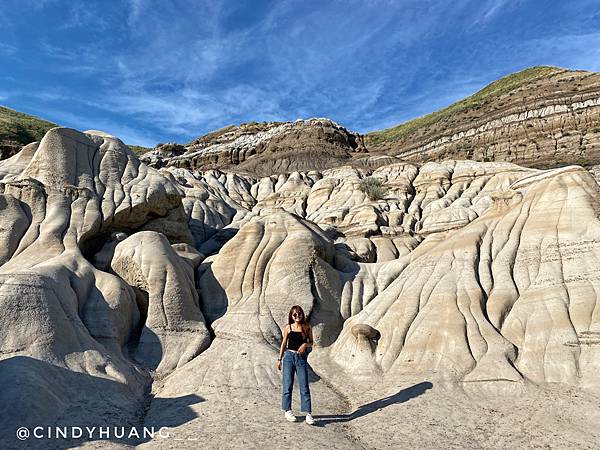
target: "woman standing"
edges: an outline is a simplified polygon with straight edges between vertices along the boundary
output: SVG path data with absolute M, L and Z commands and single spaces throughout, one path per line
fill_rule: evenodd
M 307 413 L 305 421 L 308 425 L 313 425 L 315 421 L 311 414 L 311 400 L 308 377 L 307 362 L 307 357 L 312 347 L 313 339 L 311 326 L 307 322 L 304 312 L 298 304 L 290 309 L 288 316 L 288 325 L 284 329 L 282 343 L 280 349 L 277 367 L 281 371 L 283 362 L 282 407 L 286 419 L 293 422 L 297 420 L 291 409 L 294 374 L 297 374 L 300 389 L 301 405 L 301 411 Z

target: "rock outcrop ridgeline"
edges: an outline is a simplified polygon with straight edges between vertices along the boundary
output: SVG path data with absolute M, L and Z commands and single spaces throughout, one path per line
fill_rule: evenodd
M 470 159 L 482 161 L 507 161 L 531 167 L 548 168 L 576 162 L 583 165 L 592 165 L 600 163 L 600 73 L 567 70 L 554 67 L 535 67 L 508 76 L 491 84 L 475 94 L 444 109 L 393 128 L 368 134 L 365 139 L 369 152 L 396 156 L 408 161 L 420 162 L 450 159 Z
M 155 167 L 160 167 L 166 165 L 194 170 L 205 170 L 213 168 L 228 168 L 264 176 L 298 170 L 311 170 L 338 166 L 349 162 L 355 154 L 366 152 L 363 137 L 359 134 L 350 132 L 329 119 L 309 119 L 292 122 L 248 123 L 237 126 L 230 126 L 198 138 L 186 145 L 170 144 L 160 145 L 142 157 L 144 161 Z

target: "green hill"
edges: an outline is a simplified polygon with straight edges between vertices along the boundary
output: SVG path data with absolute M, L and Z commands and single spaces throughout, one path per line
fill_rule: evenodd
M 4 159 L 11 156 L 20 150 L 21 147 L 35 141 L 40 141 L 48 130 L 59 125 L 53 123 L 6 107 L 0 106 L 0 159 Z M 150 148 L 133 145 L 127 145 L 136 155 L 140 155 L 152 149 Z
M 48 121 L 26 114 L 4 107 L 0 106 L 0 147 L 8 148 L 13 147 L 19 148 L 29 143 L 41 140 L 45 133 L 50 129 L 59 125 Z
M 504 77 L 490 84 L 474 94 L 443 109 L 384 130 L 372 132 L 366 135 L 368 143 L 377 144 L 396 141 L 405 138 L 421 129 L 426 128 L 467 110 L 478 109 L 492 102 L 503 94 L 508 93 L 536 80 L 565 71 L 565 69 L 548 66 L 536 66 Z

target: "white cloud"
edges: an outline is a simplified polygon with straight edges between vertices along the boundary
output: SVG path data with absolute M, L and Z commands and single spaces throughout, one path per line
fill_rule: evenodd
M 232 9 L 230 4 L 219 2 L 188 2 L 179 8 L 148 0 L 129 0 L 127 23 L 129 28 L 128 46 L 111 53 L 103 52 L 102 41 L 87 47 L 74 45 L 67 47 L 43 41 L 42 47 L 46 56 L 57 61 L 53 71 L 98 79 L 100 89 L 86 92 L 85 97 L 71 100 L 85 103 L 108 114 L 128 116 L 166 133 L 191 137 L 226 124 L 250 120 L 285 120 L 314 116 L 330 116 L 343 123 L 359 121 L 361 117 L 370 117 L 386 88 L 386 80 L 391 76 L 386 71 L 388 53 L 407 46 L 436 25 L 443 12 L 430 10 L 420 22 L 398 16 L 400 9 L 392 2 L 393 13 L 381 20 L 381 15 L 357 1 L 352 6 L 364 10 L 340 15 L 334 27 L 331 23 L 332 13 L 338 14 L 338 7 L 330 6 L 330 11 L 305 11 L 302 20 L 296 20 L 298 4 L 291 2 L 278 2 L 261 17 L 239 29 L 223 25 Z M 389 47 L 380 56 L 380 71 L 368 70 L 355 64 L 373 44 L 377 47 Z M 71 11 L 72 27 L 91 18 L 87 13 L 75 8 Z M 48 93 L 46 101 L 57 100 L 57 93 Z
M 9 56 L 11 56 L 17 53 L 18 49 L 16 46 L 7 43 L 1 42 L 0 43 L 0 55 Z
M 484 4 L 485 9 L 481 17 L 481 20 L 484 21 L 488 20 L 511 2 L 511 0 L 493 0 Z M 513 1 L 515 4 L 514 0 Z
M 519 0 L 487 0 L 477 3 L 461 0 L 452 3 L 428 1 L 362 1 L 323 3 L 318 9 L 297 1 L 280 1 L 264 11 L 252 3 L 250 11 L 237 11 L 243 6 L 220 0 L 163 2 L 156 0 L 128 0 L 123 10 L 108 11 L 121 16 L 102 16 L 112 28 L 89 43 L 42 40 L 43 57 L 55 62 L 47 71 L 80 81 L 85 88 L 74 87 L 71 91 L 46 90 L 22 94 L 63 110 L 76 103 L 86 118 L 73 119 L 74 126 L 85 128 L 107 128 L 107 132 L 146 142 L 164 134 L 185 140 L 227 124 L 250 120 L 291 120 L 302 117 L 328 116 L 348 127 L 363 131 L 389 126 L 445 106 L 479 89 L 500 74 L 515 69 L 516 65 L 554 64 L 600 70 L 600 37 L 593 34 L 576 36 L 557 31 L 555 36 L 515 42 L 490 39 L 463 43 L 464 35 L 456 36 L 457 27 L 465 26 L 472 35 L 486 31 L 488 24 L 517 7 Z M 73 34 L 81 24 L 94 25 L 95 7 L 82 2 L 70 4 L 66 25 Z M 438 61 L 437 46 L 456 37 L 461 42 L 448 51 L 456 53 L 453 61 Z M 128 127 L 118 126 L 118 117 L 154 130 L 151 138 Z M 484 26 L 471 28 L 474 20 Z
M 84 3 L 72 2 L 67 7 L 68 17 L 63 23 L 58 26 L 58 30 L 66 30 L 81 27 L 91 27 L 96 31 L 104 31 L 110 29 L 111 24 L 107 17 L 105 8 L 99 9 L 90 1 Z

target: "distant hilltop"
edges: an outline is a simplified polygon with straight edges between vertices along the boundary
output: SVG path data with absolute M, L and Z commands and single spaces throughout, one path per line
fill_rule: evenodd
M 25 145 L 36 141 L 40 141 L 48 130 L 59 125 L 48 121 L 4 107 L 0 106 L 0 159 L 5 159 L 17 153 Z
M 296 171 L 318 170 L 345 165 L 376 167 L 400 160 L 416 163 L 454 159 L 513 162 L 523 166 L 549 168 L 569 164 L 576 164 L 588 167 L 600 164 L 600 74 L 539 65 L 501 78 L 472 95 L 441 110 L 385 130 L 370 133 L 365 136 L 347 129 L 329 119 L 317 118 L 285 122 L 254 122 L 228 126 L 197 138 L 186 144 L 175 143 L 159 144 L 153 149 L 129 145 L 146 162 L 155 167 L 170 166 L 201 170 L 219 168 L 249 173 L 261 176 Z M 25 144 L 37 140 L 55 124 L 0 106 L 0 160 L 10 156 Z
M 357 154 L 366 154 L 366 149 L 363 138 L 360 134 L 351 132 L 329 119 L 315 118 L 290 122 L 253 122 L 224 128 L 200 137 L 186 145 L 168 144 L 159 145 L 151 152 L 145 154 L 141 159 L 156 167 L 166 165 L 191 169 L 230 168 L 259 175 L 268 175 L 299 170 L 315 170 L 347 164 L 353 160 Z
M 600 163 L 600 73 L 570 70 L 554 67 L 541 66 L 527 69 L 507 76 L 492 83 L 476 93 L 439 111 L 385 130 L 370 133 L 364 138 L 370 152 L 392 155 L 416 162 L 450 159 L 468 159 L 482 161 L 508 161 L 522 165 L 543 168 L 574 163 L 587 166 Z

